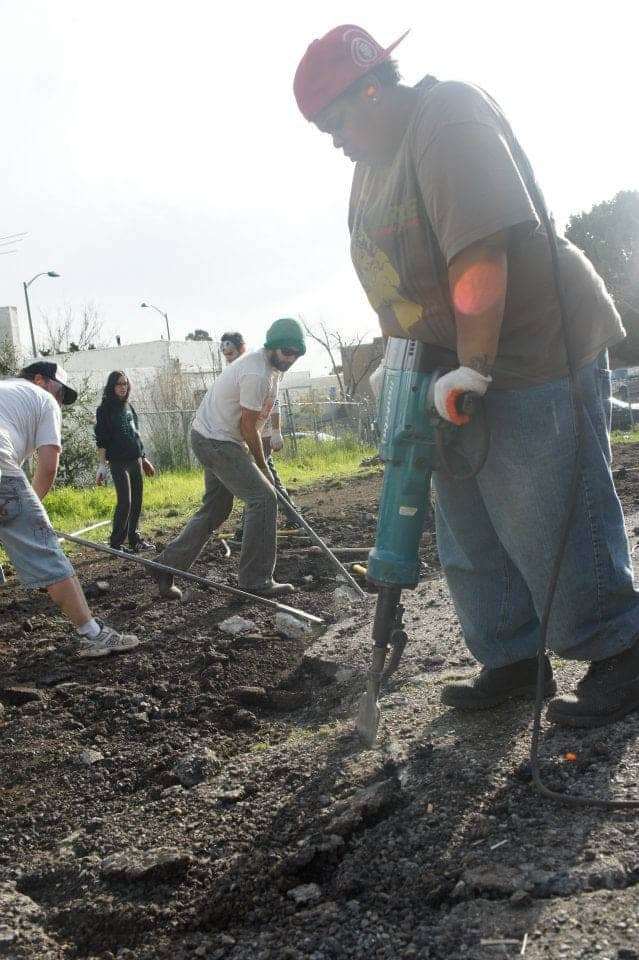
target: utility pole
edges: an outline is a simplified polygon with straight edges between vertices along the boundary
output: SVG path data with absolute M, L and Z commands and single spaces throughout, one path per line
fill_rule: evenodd
M 28 289 L 33 282 L 40 276 L 48 276 L 54 278 L 58 278 L 60 275 L 54 271 L 47 271 L 36 274 L 29 282 L 23 282 L 24 293 L 32 347 L 33 356 L 37 357 L 37 350 L 36 346 L 28 293 Z
M 171 341 L 170 328 L 169 327 L 168 314 L 152 304 L 145 302 L 143 302 L 139 305 L 143 308 L 152 308 L 157 312 L 164 318 L 166 326 L 167 334 L 167 338 L 169 342 Z

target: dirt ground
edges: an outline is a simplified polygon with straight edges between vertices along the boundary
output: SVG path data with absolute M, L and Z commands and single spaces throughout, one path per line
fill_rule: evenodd
M 336 958 L 571 958 L 639 960 L 639 837 L 635 815 L 566 809 L 541 798 L 531 787 L 527 766 L 531 704 L 508 705 L 484 715 L 459 717 L 438 702 L 442 682 L 472 669 L 438 566 L 430 528 L 422 540 L 423 582 L 405 597 L 409 643 L 401 668 L 383 698 L 381 738 L 374 749 L 364 749 L 353 731 L 353 717 L 368 663 L 373 600 L 344 614 L 334 603 L 335 582 L 323 559 L 285 546 L 300 539 L 282 537 L 277 576 L 293 580 L 297 588 L 289 603 L 327 618 L 326 632 L 294 641 L 277 634 L 272 611 L 199 588 L 188 588 L 181 603 L 159 601 L 149 577 L 136 564 L 78 554 L 76 570 L 90 593 L 104 579 L 109 589 L 91 601 L 97 615 L 139 634 L 145 643 L 129 655 L 94 661 L 77 660 L 70 631 L 42 594 L 27 595 L 12 580 L 0 598 L 0 955 L 23 960 L 75 958 L 134 960 L 332 960 Z M 542 728 L 546 780 L 560 790 L 604 797 L 639 797 L 638 714 L 608 729 L 581 733 Z M 365 469 L 358 478 L 320 485 L 297 496 L 309 521 L 336 546 L 370 546 L 374 537 L 380 475 Z M 616 450 L 615 473 L 633 547 L 639 508 L 639 444 Z M 224 562 L 215 543 L 195 567 L 196 572 L 233 583 L 238 555 Z M 247 637 L 226 635 L 218 624 L 236 613 L 256 624 Z M 575 665 L 554 661 L 561 690 L 571 689 L 582 671 Z M 168 532 L 145 528 L 144 533 L 165 541 Z

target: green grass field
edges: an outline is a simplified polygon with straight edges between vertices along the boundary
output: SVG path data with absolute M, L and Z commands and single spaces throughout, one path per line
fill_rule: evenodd
M 616 430 L 611 433 L 611 441 L 612 445 L 623 445 L 631 443 L 637 443 L 639 440 L 639 425 L 634 431 L 626 430 Z
M 277 456 L 277 468 L 283 482 L 296 488 L 310 484 L 322 478 L 343 476 L 355 473 L 362 458 L 374 455 L 375 449 L 348 439 L 318 444 L 311 439 L 300 440 L 296 459 L 289 453 Z M 45 504 L 54 527 L 66 533 L 111 517 L 115 502 L 114 487 L 110 486 L 86 488 L 62 487 L 55 489 L 47 496 Z M 161 473 L 153 479 L 145 482 L 143 522 L 166 517 L 169 511 L 178 511 L 181 517 L 190 513 L 200 504 L 203 489 L 202 472 L 198 470 Z M 108 535 L 109 527 L 91 533 L 91 538 L 101 539 L 100 534 Z

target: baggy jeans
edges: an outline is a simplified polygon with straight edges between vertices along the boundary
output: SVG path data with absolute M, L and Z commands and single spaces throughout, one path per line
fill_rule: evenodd
M 211 535 L 229 517 L 235 495 L 246 503 L 244 532 L 240 559 L 238 580 L 241 588 L 252 591 L 264 589 L 272 580 L 276 557 L 276 535 L 277 501 L 275 493 L 246 448 L 234 442 L 208 439 L 192 429 L 191 442 L 195 455 L 204 468 L 205 491 L 202 505 L 179 534 L 158 557 L 158 561 L 186 571 L 197 557 Z
M 134 546 L 138 536 L 137 531 L 142 504 L 143 494 L 143 477 L 141 459 L 137 459 L 130 461 L 110 461 L 111 474 L 116 492 L 116 505 L 114 513 L 110 543 L 112 547 L 119 548 L 127 537 L 130 546 Z
M 539 630 L 569 494 L 576 449 L 576 419 L 567 378 L 520 390 L 490 390 L 484 399 L 490 446 L 486 462 L 474 479 L 455 480 L 438 471 L 434 475 L 436 530 L 440 558 L 468 648 L 480 663 L 492 669 L 536 656 Z M 606 351 L 579 371 L 584 403 L 582 452 L 577 498 L 548 626 L 548 648 L 567 659 L 600 661 L 630 647 L 639 634 L 639 593 L 634 590 L 629 550 L 621 506 L 612 481 L 610 444 L 611 388 Z M 471 465 L 479 463 L 486 435 L 479 414 L 462 430 L 459 448 Z

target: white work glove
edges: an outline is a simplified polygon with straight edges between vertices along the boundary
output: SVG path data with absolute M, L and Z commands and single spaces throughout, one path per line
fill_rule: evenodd
M 97 485 L 101 485 L 105 483 L 107 479 L 108 473 L 108 468 L 106 463 L 101 463 L 98 467 L 96 474 L 96 481 Z
M 280 451 L 283 447 L 284 443 L 282 435 L 279 430 L 273 430 L 271 437 L 271 447 L 273 451 Z
M 462 366 L 445 374 L 436 381 L 434 389 L 434 402 L 436 410 L 442 418 L 456 425 L 462 425 L 470 421 L 468 415 L 458 413 L 455 405 L 459 396 L 465 393 L 474 393 L 480 396 L 485 394 L 492 379 L 481 374 L 472 368 Z
M 383 361 L 369 377 L 369 384 L 374 398 L 377 403 L 379 401 L 381 394 L 385 369 Z

